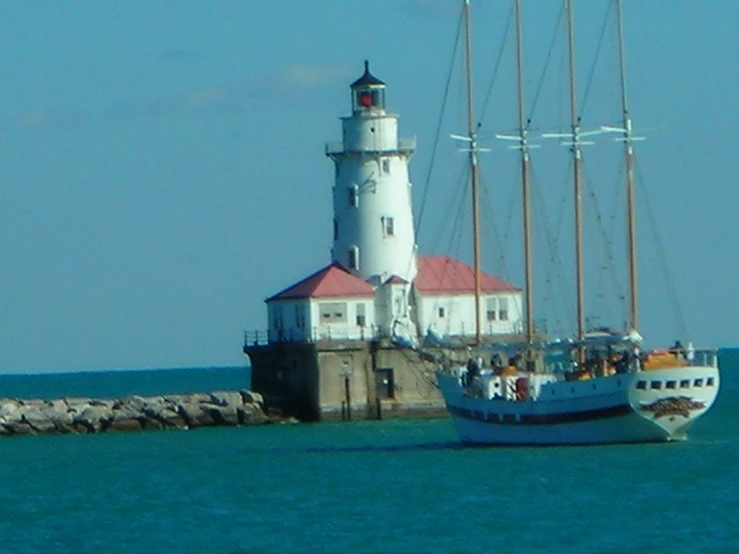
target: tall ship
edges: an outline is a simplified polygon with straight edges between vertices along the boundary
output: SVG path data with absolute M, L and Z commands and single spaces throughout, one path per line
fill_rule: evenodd
M 670 441 L 684 439 L 690 426 L 711 408 L 719 391 L 720 379 L 716 348 L 699 348 L 678 341 L 669 349 L 645 351 L 639 329 L 636 222 L 634 183 L 634 144 L 640 137 L 634 136 L 627 100 L 622 4 L 616 0 L 622 122 L 618 127 L 601 127 L 593 132 L 581 130 L 576 104 L 574 30 L 572 0 L 565 0 L 569 78 L 570 129 L 567 133 L 542 135 L 563 140 L 572 153 L 574 231 L 574 272 L 576 280 L 577 329 L 573 337 L 543 338 L 534 328 L 533 284 L 534 258 L 532 251 L 529 166 L 530 160 L 529 126 L 524 114 L 521 0 L 514 0 L 517 54 L 518 134 L 497 137 L 511 141 L 520 152 L 525 285 L 524 290 L 524 341 L 489 345 L 472 350 L 466 364 L 442 362 L 438 375 L 439 387 L 461 441 L 474 444 L 537 445 L 592 444 Z M 620 331 L 605 327 L 594 331 L 586 328 L 584 290 L 582 148 L 589 134 L 615 134 L 624 146 L 629 314 L 627 325 Z M 472 200 L 476 293 L 480 293 L 480 256 L 478 132 L 473 113 L 471 67 L 470 0 L 463 0 L 466 63 L 468 134 L 460 138 L 468 147 Z

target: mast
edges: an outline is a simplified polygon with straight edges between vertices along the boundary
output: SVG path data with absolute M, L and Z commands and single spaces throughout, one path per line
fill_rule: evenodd
M 465 34 L 466 38 L 465 45 L 466 69 L 468 127 L 470 146 L 470 163 L 472 198 L 473 224 L 474 281 L 475 291 L 475 341 L 477 345 L 481 343 L 480 317 L 481 279 L 480 223 L 479 218 L 479 186 L 478 149 L 476 128 L 474 120 L 472 78 L 471 43 L 470 0 L 464 0 Z
M 517 83 L 519 134 L 520 141 L 522 182 L 524 242 L 526 320 L 526 341 L 532 343 L 534 334 L 533 309 L 533 293 L 531 231 L 530 209 L 529 170 L 529 150 L 527 138 L 527 130 L 524 115 L 523 64 L 522 28 L 520 0 L 515 0 L 515 11 L 517 42 Z
M 582 229 L 582 205 L 581 166 L 581 150 L 579 120 L 577 113 L 575 85 L 574 36 L 574 28 L 572 4 L 572 0 L 566 0 L 568 27 L 568 47 L 569 67 L 572 144 L 574 181 L 574 192 L 576 276 L 577 312 L 577 338 L 583 340 L 585 333 L 584 302 L 583 242 Z
M 617 0 L 618 32 L 622 105 L 623 125 L 626 167 L 627 209 L 627 231 L 630 299 L 630 330 L 638 330 L 638 299 L 637 276 L 636 231 L 636 222 L 634 192 L 633 163 L 634 154 L 632 130 L 632 124 L 628 109 L 626 83 L 625 56 L 623 32 L 623 17 L 621 0 Z

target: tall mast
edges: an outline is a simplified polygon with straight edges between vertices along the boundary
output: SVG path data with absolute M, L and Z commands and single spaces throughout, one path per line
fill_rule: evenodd
M 582 221 L 581 151 L 579 120 L 577 112 L 575 85 L 574 34 L 574 28 L 572 4 L 572 0 L 566 0 L 568 24 L 568 42 L 570 91 L 571 122 L 574 181 L 575 240 L 576 258 L 577 315 L 577 335 L 579 339 L 583 339 L 585 334 L 584 301 L 583 250 Z
M 526 308 L 526 336 L 527 342 L 532 343 L 534 334 L 533 309 L 532 249 L 531 244 L 530 199 L 529 182 L 529 151 L 524 111 L 522 26 L 520 0 L 515 0 L 515 11 L 517 42 L 517 87 L 518 105 L 519 137 L 520 141 L 522 181 L 524 240 L 525 283 Z
M 481 279 L 481 260 L 480 237 L 479 204 L 478 148 L 476 126 L 474 121 L 472 76 L 471 43 L 470 0 L 464 0 L 465 33 L 466 39 L 465 46 L 466 64 L 467 100 L 468 127 L 470 146 L 470 162 L 472 197 L 473 223 L 474 280 L 475 288 L 475 339 L 477 345 L 481 343 L 480 317 Z
M 636 231 L 636 222 L 634 192 L 633 163 L 634 152 L 632 130 L 632 124 L 628 109 L 626 82 L 625 57 L 623 30 L 623 21 L 621 0 L 617 0 L 618 28 L 620 69 L 624 142 L 625 146 L 627 201 L 627 227 L 630 301 L 630 329 L 638 330 L 638 299 L 637 276 Z

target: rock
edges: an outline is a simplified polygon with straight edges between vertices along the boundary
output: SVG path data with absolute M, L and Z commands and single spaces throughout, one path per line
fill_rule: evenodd
M 74 416 L 73 423 L 84 427 L 90 433 L 95 433 L 104 430 L 113 420 L 112 408 L 105 406 L 89 406 L 78 415 Z
M 274 421 L 280 416 L 276 414 L 265 415 L 262 406 L 263 399 L 260 394 L 245 390 L 146 397 L 136 395 L 118 399 L 96 399 L 73 397 L 54 400 L 28 399 L 0 399 L 0 436 L 77 432 L 82 433 L 96 433 L 108 431 L 127 431 L 152 429 L 193 428 L 208 426 L 257 424 Z
M 139 431 L 144 428 L 141 423 L 138 419 L 130 419 L 114 419 L 109 425 L 106 429 L 106 431 L 119 431 L 123 432 L 132 431 Z
M 2 418 L 8 422 L 15 421 L 19 421 L 21 417 L 20 408 L 20 404 L 14 400 L 8 399 L 3 399 L 0 405 L 0 418 Z
M 43 410 L 44 406 L 48 408 L 45 404 L 24 406 L 21 413 L 21 422 L 26 423 L 31 427 L 33 433 L 48 434 L 58 432 L 58 428 L 55 424 L 55 413 L 48 410 Z
M 217 425 L 225 425 L 234 426 L 239 423 L 238 414 L 237 410 L 242 407 L 240 406 L 226 405 L 228 406 L 221 406 L 201 407 L 205 410 L 207 410 L 214 423 Z
M 213 418 L 207 410 L 204 410 L 202 404 L 198 402 L 185 401 L 177 405 L 178 414 L 185 420 L 188 428 L 197 428 L 197 427 L 214 425 L 214 421 Z
M 242 402 L 245 404 L 252 403 L 258 404 L 260 407 L 264 405 L 262 394 L 244 389 L 239 391 L 242 398 Z
M 26 435 L 31 434 L 33 430 L 29 424 L 20 421 L 2 425 L 7 430 L 8 434 L 12 436 L 21 435 Z
M 239 425 L 250 424 L 257 424 L 266 423 L 268 419 L 259 405 L 251 403 L 245 403 L 244 406 L 237 408 L 237 417 Z
M 230 391 L 217 391 L 210 394 L 210 401 L 214 404 L 221 406 L 231 406 L 235 408 L 244 404 L 242 395 L 238 392 Z

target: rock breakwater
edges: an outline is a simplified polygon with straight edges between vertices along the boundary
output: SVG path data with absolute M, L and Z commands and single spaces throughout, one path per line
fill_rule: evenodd
M 115 399 L 75 398 L 64 398 L 52 400 L 0 398 L 0 436 L 11 436 L 35 434 L 93 433 L 121 431 L 136 431 L 152 429 L 192 429 L 200 427 L 250 425 L 285 421 L 277 414 L 265 414 L 263 400 L 260 394 L 247 390 L 155 396 L 151 397 L 131 396 Z

